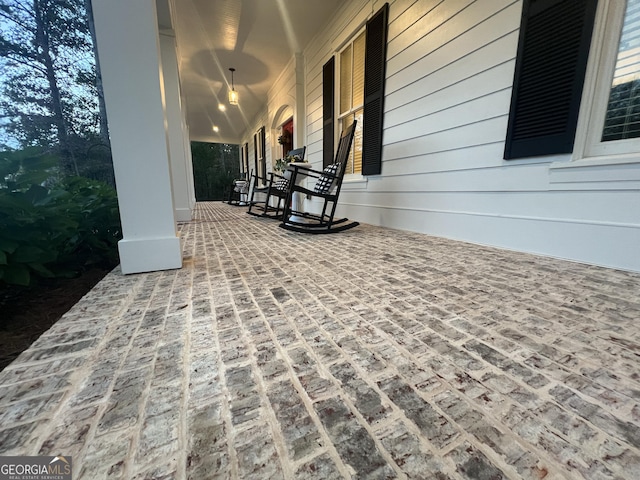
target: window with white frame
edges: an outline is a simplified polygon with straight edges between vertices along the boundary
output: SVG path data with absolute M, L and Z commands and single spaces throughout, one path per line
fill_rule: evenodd
M 578 136 L 583 138 L 581 148 L 577 149 L 576 158 L 590 157 L 639 155 L 640 151 L 640 0 L 602 0 L 599 6 L 590 59 L 590 65 L 587 78 L 595 79 L 585 91 L 578 127 Z
M 356 119 L 357 123 L 349 164 L 345 170 L 346 174 L 371 175 L 380 175 L 382 165 L 382 139 L 384 123 L 384 107 L 386 68 L 387 34 L 389 11 L 389 4 L 385 3 L 366 23 L 365 30 L 359 33 L 340 50 L 337 55 L 332 55 L 323 66 L 322 80 L 323 86 L 323 163 L 325 167 L 333 162 L 333 150 L 337 121 L 338 131 L 346 129 Z M 337 109 L 338 115 L 333 115 Z
M 339 56 L 338 91 L 339 130 L 343 130 L 357 120 L 356 129 L 348 163 L 344 174 L 362 174 L 362 138 L 364 99 L 365 59 L 365 31 L 363 31 L 344 47 Z

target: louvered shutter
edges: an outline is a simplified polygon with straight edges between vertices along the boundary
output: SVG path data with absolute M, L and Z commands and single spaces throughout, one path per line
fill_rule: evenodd
M 374 175 L 381 174 L 382 144 L 385 86 L 387 38 L 387 31 L 389 4 L 385 4 L 367 23 L 366 30 L 365 75 L 363 125 L 363 158 L 362 171 L 363 175 Z
M 257 158 L 258 156 L 258 161 L 256 169 L 257 176 L 263 181 L 266 176 L 266 130 L 263 125 L 258 131 L 258 151 Z
M 598 0 L 525 0 L 523 10 L 504 157 L 508 159 L 572 152 L 596 8 Z
M 242 172 L 240 173 L 243 173 L 245 177 L 247 177 L 249 172 L 249 145 L 250 144 L 246 143 L 243 145 L 242 154 Z
M 334 92 L 335 58 L 333 56 L 323 67 L 323 157 L 323 168 L 333 163 L 334 153 Z
M 253 171 L 256 173 L 258 172 L 259 152 L 259 140 L 258 133 L 257 131 L 254 135 L 254 167 Z

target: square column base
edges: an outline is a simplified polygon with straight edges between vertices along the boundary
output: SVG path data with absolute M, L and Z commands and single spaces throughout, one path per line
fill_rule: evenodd
M 176 208 L 174 212 L 175 218 L 177 222 L 189 222 L 193 219 L 192 214 L 192 210 L 188 208 Z
M 132 240 L 122 239 L 118 244 L 118 248 L 120 257 L 121 269 L 123 274 L 129 274 L 174 269 L 178 269 L 182 267 L 182 251 L 180 242 L 180 238 L 176 236 L 164 238 Z

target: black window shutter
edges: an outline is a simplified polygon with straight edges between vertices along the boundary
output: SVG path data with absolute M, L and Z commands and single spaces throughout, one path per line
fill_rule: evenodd
M 525 0 L 523 10 L 504 157 L 508 159 L 572 152 L 596 8 L 598 0 Z
M 334 109 L 335 101 L 334 97 L 335 67 L 335 57 L 331 57 L 323 67 L 323 166 L 325 167 L 333 163 L 334 155 Z
M 258 173 L 258 141 L 259 141 L 258 137 L 258 133 L 255 133 L 254 136 L 254 170 L 253 168 L 254 173 Z
M 256 174 L 263 178 L 266 176 L 266 131 L 263 125 L 258 132 L 258 139 L 260 146 L 260 151 L 259 164 L 257 169 Z
M 387 35 L 389 4 L 385 3 L 383 7 L 367 22 L 366 29 L 365 74 L 363 125 L 363 156 L 362 171 L 363 175 L 375 175 L 381 173 L 384 106 L 386 67 Z
M 248 177 L 249 169 L 249 156 L 248 152 L 249 150 L 249 146 L 248 142 L 243 145 L 245 146 L 244 147 L 242 153 L 242 173 L 247 177 Z

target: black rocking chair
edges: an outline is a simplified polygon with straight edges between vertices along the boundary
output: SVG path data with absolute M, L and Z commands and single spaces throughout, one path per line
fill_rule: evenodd
M 269 172 L 269 177 L 262 182 L 257 176 L 252 177 L 252 185 L 251 192 L 248 204 L 249 206 L 247 213 L 253 215 L 281 220 L 284 210 L 289 188 L 289 180 L 286 176 L 277 174 L 273 172 Z M 306 146 L 290 151 L 286 156 L 294 161 L 302 162 L 306 151 Z M 255 196 L 257 194 L 267 195 L 264 200 L 257 200 Z
M 293 164 L 289 167 L 293 170 L 289 186 L 289 195 L 285 203 L 285 209 L 282 222 L 279 226 L 288 230 L 305 233 L 324 234 L 340 232 L 358 226 L 358 222 L 351 222 L 346 218 L 334 219 L 335 212 L 347 163 L 355 132 L 356 120 L 352 125 L 342 132 L 339 142 L 334 162 L 322 171 L 317 171 Z M 295 194 L 306 195 L 307 199 L 316 198 L 323 202 L 321 213 L 317 214 L 299 211 L 295 210 L 293 199 Z M 300 183 L 307 178 L 315 178 L 315 183 L 312 188 L 303 187 Z

